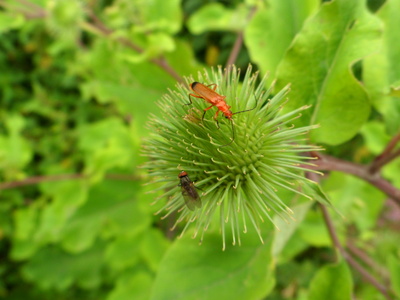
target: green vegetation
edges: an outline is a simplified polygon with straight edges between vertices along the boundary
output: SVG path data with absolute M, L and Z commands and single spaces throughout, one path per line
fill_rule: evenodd
M 258 0 L 213 1 L 143 0 L 0 0 L 0 299 L 51 300 L 200 299 L 400 299 L 400 261 L 398 224 L 400 220 L 400 35 L 399 0 L 376 1 Z M 217 83 L 216 92 L 223 96 L 233 112 L 256 108 L 232 117 L 233 124 L 220 113 L 217 124 L 213 118 L 218 108 L 212 107 L 202 119 L 203 110 L 212 104 L 192 96 L 193 104 L 188 106 L 189 82 Z M 201 197 L 202 207 L 186 208 L 178 177 L 180 170 L 186 170 Z M 250 64 L 253 70 L 245 75 Z

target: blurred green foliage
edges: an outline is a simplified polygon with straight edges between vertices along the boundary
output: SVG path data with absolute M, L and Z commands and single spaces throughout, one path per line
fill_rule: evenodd
M 371 161 L 400 129 L 400 103 L 397 92 L 400 80 L 399 0 L 370 1 L 368 9 L 365 1 L 269 0 L 218 1 L 140 0 L 69 1 L 45 0 L 0 0 L 0 299 L 105 299 L 110 300 L 139 299 L 263 299 L 351 299 L 352 292 L 359 299 L 385 299 L 380 293 L 358 278 L 352 278 L 345 262 L 327 265 L 333 258 L 334 251 L 321 215 L 312 204 L 293 206 L 297 221 L 283 226 L 282 234 L 265 224 L 268 235 L 263 246 L 250 232 L 240 247 L 231 247 L 221 253 L 219 235 L 211 232 L 201 247 L 188 237 L 171 241 L 170 222 L 153 215 L 160 207 L 151 205 L 155 196 L 142 184 L 149 180 L 139 166 L 146 159 L 140 155 L 141 141 L 149 134 L 145 124 L 150 113 L 160 114 L 155 102 L 183 76 L 188 76 L 216 64 L 225 64 L 239 32 L 243 32 L 244 44 L 234 62 L 244 70 L 251 61 L 263 74 L 270 72 L 270 81 L 277 79 L 277 87 L 292 83 L 288 110 L 308 103 L 314 106 L 302 121 L 323 126 L 311 136 L 311 142 L 324 144 L 328 152 L 360 162 Z M 391 289 L 400 298 L 400 255 L 397 244 L 399 212 L 386 218 L 385 195 L 368 183 L 335 171 L 321 185 L 343 217 L 333 215 L 341 241 L 350 240 L 376 260 L 387 272 L 382 277 L 391 281 Z M 398 158 L 383 169 L 383 176 L 399 188 L 400 184 L 398 173 L 400 163 Z M 361 63 L 360 76 L 354 76 L 353 69 L 355 62 Z

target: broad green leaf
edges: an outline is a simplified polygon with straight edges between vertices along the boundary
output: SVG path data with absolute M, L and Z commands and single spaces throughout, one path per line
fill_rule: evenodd
M 382 210 L 386 196 L 381 191 L 364 181 L 353 176 L 336 172 L 332 172 L 329 177 L 324 183 L 324 186 L 328 193 L 333 204 L 343 215 L 344 219 L 340 218 L 337 227 L 343 227 L 347 224 L 356 224 L 359 230 L 363 231 L 373 229 Z
M 15 225 L 14 238 L 21 240 L 27 239 L 33 234 L 36 227 L 36 221 L 38 214 L 38 209 L 37 205 L 33 205 L 28 207 L 24 207 L 20 209 L 15 211 L 14 216 L 13 214 Z
M 359 290 L 357 287 L 357 293 L 356 295 L 357 299 L 368 300 L 385 300 L 388 299 L 384 297 L 381 293 L 381 292 L 376 289 L 377 288 L 371 285 L 363 285 Z
M 400 95 L 400 87 L 391 87 L 390 91 L 389 96 L 398 97 L 399 99 Z
M 396 134 L 400 129 L 400 99 L 398 99 L 398 91 L 394 90 L 390 91 L 392 85 L 397 86 L 400 79 L 400 67 L 398 63 L 400 60 L 400 32 L 398 29 L 400 26 L 400 19 L 397 13 L 400 6 L 400 0 L 387 0 L 377 14 L 384 24 L 383 38 L 379 41 L 380 51 L 369 56 L 365 60 L 363 64 L 364 70 L 363 78 L 367 89 L 370 94 L 374 107 L 383 114 L 385 123 L 390 134 Z
M 22 260 L 28 258 L 34 254 L 37 249 L 41 246 L 31 240 L 31 238 L 35 232 L 37 226 L 37 222 L 39 211 L 40 206 L 35 203 L 35 204 L 28 207 L 21 208 L 15 211 L 13 215 L 14 223 L 14 227 L 12 248 L 10 252 L 10 257 L 15 260 Z
M 371 121 L 362 126 L 361 133 L 365 141 L 365 143 L 368 148 L 373 154 L 377 155 L 381 153 L 387 145 L 391 138 L 385 130 L 385 127 L 383 123 L 376 121 Z
M 309 300 L 327 300 L 325 299 L 334 300 L 352 300 L 352 294 L 353 284 L 350 271 L 344 260 L 339 263 L 334 265 L 328 265 L 321 268 L 317 273 L 311 282 L 308 297 Z
M 141 242 L 140 248 L 141 256 L 146 262 L 150 269 L 156 273 L 158 270 L 161 261 L 166 251 L 170 245 L 169 241 L 166 238 L 160 230 L 150 229 L 152 230 L 147 230 Z
M 267 245 L 260 244 L 258 237 L 249 233 L 243 236 L 242 246 L 230 247 L 224 252 L 220 250 L 221 236 L 209 233 L 206 238 L 204 244 L 200 246 L 188 236 L 176 241 L 167 252 L 161 264 L 155 281 L 151 298 L 159 300 L 170 299 L 178 300 L 183 299 L 187 300 L 194 299 L 244 299 L 248 300 L 264 298 L 270 291 L 274 283 L 272 272 L 273 261 L 271 257 L 271 242 L 266 237 Z
M 86 174 L 94 175 L 96 179 L 100 178 L 108 170 L 118 167 L 123 168 L 130 165 L 131 166 L 134 164 L 132 151 L 135 147 L 134 140 L 127 127 L 123 124 L 121 120 L 114 118 L 110 118 L 84 126 L 78 131 L 79 135 L 79 148 L 84 151 L 85 154 Z
M 151 62 L 133 63 L 127 62 L 126 58 L 134 56 L 135 52 L 131 49 L 104 41 L 97 41 L 92 47 L 90 53 L 81 52 L 78 58 L 78 63 L 74 65 L 75 73 L 81 76 L 89 77 L 87 74 L 93 74 L 85 81 L 80 86 L 84 99 L 89 100 L 94 98 L 101 103 L 113 103 L 121 115 L 128 117 L 131 122 L 141 135 L 148 132 L 144 125 L 148 118 L 149 113 L 157 111 L 155 103 L 166 92 L 168 87 L 172 87 L 177 81 L 163 69 Z M 179 61 L 175 61 L 174 66 L 184 63 L 191 64 L 191 60 L 189 58 L 183 61 L 181 56 Z M 173 56 L 174 52 L 168 54 Z M 119 77 L 114 75 L 119 73 Z
M 383 167 L 382 172 L 383 176 L 389 180 L 391 181 L 394 186 L 399 187 L 400 185 L 400 176 L 397 175 L 399 175 L 400 163 L 400 159 L 398 156 L 397 158 L 388 164 Z
M 69 218 L 75 213 L 78 208 L 84 204 L 87 199 L 88 186 L 84 180 L 70 180 L 66 181 L 50 182 L 42 184 L 43 194 L 51 196 L 52 202 L 45 206 L 42 210 L 40 221 L 33 236 L 34 238 L 32 242 L 38 243 L 39 245 L 49 241 L 58 241 L 60 234 L 60 232 Z
M 207 31 L 222 31 L 220 30 L 229 31 L 237 31 L 241 30 L 245 27 L 248 10 L 244 5 L 240 5 L 234 10 L 226 8 L 220 3 L 211 3 L 203 6 L 190 17 L 187 23 L 189 30 L 194 34 L 200 34 Z
M 116 1 L 108 4 L 104 15 L 107 19 L 107 24 L 112 28 L 121 28 L 121 30 L 128 28 L 135 32 L 145 33 L 161 31 L 171 34 L 175 34 L 181 29 L 182 23 L 182 17 L 181 0 L 169 0 L 171 1 L 155 0 L 150 1 L 144 0 L 124 0 L 122 1 Z
M 73 255 L 66 253 L 55 247 L 47 247 L 36 253 L 34 257 L 25 264 L 22 269 L 23 276 L 28 280 L 36 284 L 43 289 L 48 289 L 65 290 L 72 285 L 75 284 L 83 288 L 94 288 L 100 285 L 101 279 L 101 271 L 103 255 L 102 247 L 98 244 L 97 246 L 78 255 Z
M 316 247 L 331 247 L 331 240 L 329 235 L 324 221 L 321 214 L 320 210 L 316 209 L 317 210 L 309 210 L 304 221 L 300 225 L 298 229 L 298 235 L 305 241 L 309 244 Z
M 123 56 L 126 61 L 135 64 L 145 62 L 152 59 L 157 58 L 161 55 L 166 52 L 172 52 L 175 48 L 175 43 L 173 39 L 170 35 L 166 34 L 159 32 L 161 33 L 155 33 L 146 35 L 146 42 L 145 49 L 142 53 L 138 53 L 130 51 L 130 52 L 125 51 Z
M 23 259 L 32 255 L 36 249 L 49 242 L 58 242 L 61 230 L 63 229 L 67 221 L 75 212 L 87 199 L 87 184 L 81 180 L 67 180 L 65 181 L 59 181 L 43 183 L 42 186 L 43 195 L 50 196 L 52 201 L 43 207 L 43 202 L 37 199 L 34 205 L 16 211 L 14 222 L 17 229 L 14 243 L 11 254 L 14 259 Z
M 23 175 L 21 169 L 31 160 L 33 153 L 28 141 L 24 138 L 21 132 L 27 124 L 21 115 L 13 114 L 7 116 L 2 119 L 2 123 L 7 128 L 7 135 L 0 135 L 0 169 L 7 179 L 20 179 Z
M 389 268 L 391 281 L 392 290 L 395 292 L 396 296 L 400 298 L 400 261 L 398 256 L 391 255 L 388 257 L 388 261 L 387 264 Z
M 196 73 L 203 70 L 204 66 L 199 63 L 195 58 L 194 50 L 192 46 L 186 42 L 179 40 L 174 41 L 177 45 L 175 51 L 165 54 L 165 56 L 169 62 L 178 73 L 182 76 L 188 76 Z
M 153 282 L 153 278 L 147 273 L 142 271 L 136 272 L 131 271 L 124 274 L 120 275 L 116 281 L 115 287 L 106 298 L 108 300 L 148 300 L 150 295 L 151 287 Z
M 176 33 L 180 30 L 182 23 L 182 11 L 180 5 L 181 0 L 171 0 L 167 1 L 161 0 L 155 0 L 151 1 L 143 0 L 136 0 L 132 2 L 132 7 L 135 12 L 139 11 L 140 17 L 140 22 L 136 22 L 135 26 L 133 28 L 134 31 L 139 32 L 143 32 L 145 33 L 158 30 L 166 32 L 172 34 Z
M 136 192 L 139 188 L 137 183 L 133 183 L 128 181 L 111 181 L 109 180 L 97 185 L 90 190 L 87 202 L 73 214 L 61 232 L 60 237 L 62 245 L 65 249 L 71 252 L 80 252 L 91 247 L 97 237 L 100 236 L 112 237 L 121 235 L 132 236 L 148 228 L 150 220 L 150 216 L 144 212 L 135 197 Z
M 278 256 L 292 236 L 296 230 L 303 220 L 310 207 L 313 202 L 309 201 L 308 202 L 298 205 L 291 207 L 295 220 L 288 224 L 285 221 L 278 217 L 274 217 L 274 224 L 281 230 L 275 230 L 274 240 L 272 247 L 272 254 L 274 257 Z
M 281 265 L 281 264 L 293 262 L 299 254 L 300 255 L 310 247 L 310 246 L 301 236 L 298 230 L 296 230 L 292 235 L 288 241 L 286 243 L 279 254 L 279 256 L 277 260 L 277 264 Z
M 317 14 L 307 20 L 278 67 L 277 74 L 278 79 L 277 86 L 278 90 L 288 83 L 292 84 L 290 98 L 285 110 L 292 110 L 303 105 L 314 105 L 311 109 L 304 111 L 303 117 L 294 123 L 301 124 L 320 124 L 320 128 L 310 133 L 313 142 L 324 143 L 332 145 L 338 145 L 352 138 L 367 119 L 370 112 L 369 96 L 350 70 L 355 62 L 376 51 L 381 33 L 381 22 L 367 11 L 364 1 L 338 0 L 324 3 Z
M 1 11 L 0 16 L 0 33 L 6 32 L 15 29 L 22 27 L 25 23 L 25 19 L 23 15 L 22 14 L 14 15 L 9 14 Z
M 305 19 L 315 12 L 321 1 L 313 0 L 302 1 L 292 0 L 287 1 L 277 0 L 267 1 L 265 6 L 258 9 L 246 27 L 244 33 L 244 40 L 249 52 L 251 58 L 258 66 L 264 74 L 270 72 L 270 80 L 275 79 L 276 69 L 295 36 L 301 28 Z
M 106 250 L 105 257 L 107 261 L 111 268 L 117 271 L 120 271 L 134 265 L 138 262 L 139 258 L 139 251 L 143 236 L 138 234 L 133 235 L 122 235 L 117 237 L 114 241 L 110 242 Z

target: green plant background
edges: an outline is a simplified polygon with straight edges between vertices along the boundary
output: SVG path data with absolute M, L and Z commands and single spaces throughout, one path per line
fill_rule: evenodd
M 242 34 L 244 43 L 234 63 L 244 70 L 250 62 L 280 88 L 291 82 L 290 100 L 285 109 L 290 110 L 309 104 L 313 105 L 297 125 L 320 124 L 321 128 L 310 135 L 310 142 L 325 146 L 326 153 L 358 163 L 367 163 L 382 152 L 390 140 L 400 129 L 400 104 L 398 89 L 400 78 L 400 0 L 377 1 L 257 0 L 230 1 L 128 0 L 100 1 L 0 0 L 0 299 L 286 299 L 353 299 L 385 299 L 384 295 L 367 283 L 343 260 L 334 262 L 335 253 L 320 211 L 311 203 L 292 207 L 297 221 L 281 225 L 279 232 L 266 223 L 266 244 L 261 244 L 256 234 L 247 233 L 240 247 L 231 247 L 221 253 L 220 235 L 209 234 L 201 247 L 186 234 L 181 240 L 173 238 L 168 221 L 153 215 L 160 207 L 150 205 L 155 196 L 149 193 L 147 174 L 138 167 L 147 159 L 140 155 L 141 142 L 149 133 L 145 125 L 150 114 L 161 114 L 155 102 L 181 78 L 227 62 L 238 34 Z M 379 267 L 372 270 L 372 274 L 387 281 L 393 295 L 400 297 L 399 207 L 388 202 L 386 194 L 364 181 L 340 172 L 333 172 L 322 181 L 322 187 L 340 214 L 331 213 L 341 241 L 355 244 L 376 261 Z M 382 169 L 382 175 L 395 186 L 400 187 L 398 158 Z

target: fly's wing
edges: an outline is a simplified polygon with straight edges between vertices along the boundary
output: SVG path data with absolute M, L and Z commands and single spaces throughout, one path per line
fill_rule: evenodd
M 200 208 L 201 206 L 201 200 L 193 183 L 194 182 L 181 182 L 181 187 L 183 198 L 184 196 L 185 203 L 189 209 L 190 210 L 194 211 L 196 207 Z

